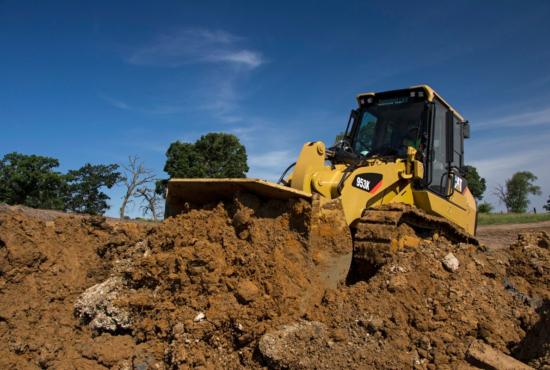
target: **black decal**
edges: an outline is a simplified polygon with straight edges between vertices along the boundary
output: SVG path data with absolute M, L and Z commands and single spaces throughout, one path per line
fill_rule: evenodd
M 371 193 L 376 193 L 382 184 L 382 180 L 383 176 L 381 174 L 373 173 L 367 173 L 363 174 L 356 175 L 353 181 L 352 186 Z

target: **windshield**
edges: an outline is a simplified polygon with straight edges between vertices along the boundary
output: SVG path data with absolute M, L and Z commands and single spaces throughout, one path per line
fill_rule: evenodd
M 407 146 L 411 146 L 418 150 L 425 147 L 426 130 L 423 124 L 423 113 L 425 110 L 425 103 L 421 101 L 410 103 L 401 103 L 395 99 L 395 103 L 385 104 L 375 104 L 366 106 L 360 111 L 359 122 L 355 130 L 353 144 L 353 148 L 355 152 L 364 156 L 377 154 L 382 155 L 393 155 L 402 156 L 406 155 Z

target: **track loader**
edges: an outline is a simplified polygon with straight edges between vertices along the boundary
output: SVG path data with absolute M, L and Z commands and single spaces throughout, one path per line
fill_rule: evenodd
M 346 277 L 348 282 L 367 279 L 396 252 L 404 248 L 418 246 L 420 239 L 444 237 L 451 241 L 477 243 L 474 237 L 476 228 L 476 203 L 462 171 L 464 164 L 464 139 L 469 137 L 469 123 L 427 84 L 399 90 L 357 95 L 357 108 L 351 111 L 346 129 L 341 140 L 328 149 L 321 141 L 305 143 L 296 162 L 287 169 L 278 183 L 255 179 L 172 179 L 168 182 L 166 216 L 177 215 L 191 204 L 198 206 L 233 197 L 238 192 L 251 192 L 264 199 L 304 199 L 313 205 L 309 237 L 312 244 L 330 242 L 334 251 L 324 264 L 321 273 L 326 275 L 327 284 L 332 285 Z

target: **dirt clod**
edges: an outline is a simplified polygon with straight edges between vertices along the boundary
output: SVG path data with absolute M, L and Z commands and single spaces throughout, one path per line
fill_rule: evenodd
M 238 284 L 237 291 L 237 298 L 240 303 L 247 304 L 255 300 L 261 293 L 260 289 L 252 282 L 249 280 L 243 280 Z

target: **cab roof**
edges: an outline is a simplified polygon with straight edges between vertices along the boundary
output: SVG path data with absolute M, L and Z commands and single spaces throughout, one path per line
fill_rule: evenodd
M 381 92 L 376 93 L 372 92 L 358 94 L 356 98 L 359 105 L 361 105 L 361 100 L 366 97 L 373 96 L 383 93 L 386 94 L 393 92 L 393 91 L 398 92 L 402 92 L 405 90 L 416 90 L 414 91 L 423 90 L 426 95 L 427 101 L 432 102 L 434 101 L 434 98 L 436 98 L 445 106 L 457 116 L 461 121 L 465 121 L 461 114 L 442 98 L 442 96 L 437 93 L 434 89 L 427 85 L 415 85 L 417 86 L 412 86 L 408 88 L 398 90 L 394 90 Z

